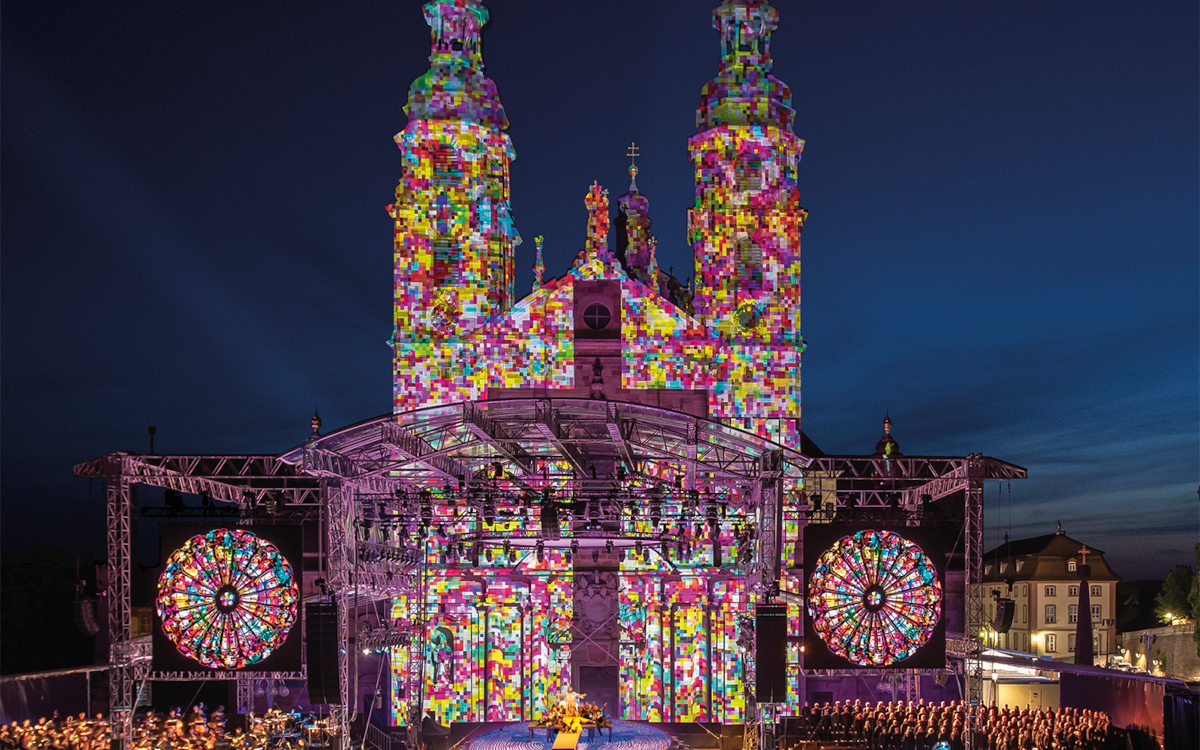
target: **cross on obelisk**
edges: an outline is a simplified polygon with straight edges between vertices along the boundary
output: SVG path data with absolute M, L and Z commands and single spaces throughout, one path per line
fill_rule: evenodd
M 1088 549 L 1085 544 L 1079 552 L 1082 557 L 1082 564 L 1086 566 L 1086 558 L 1089 553 Z

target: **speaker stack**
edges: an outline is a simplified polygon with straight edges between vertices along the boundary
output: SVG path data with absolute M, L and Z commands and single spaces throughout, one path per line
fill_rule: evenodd
M 337 607 L 333 602 L 311 602 L 305 605 L 305 622 L 307 634 L 306 650 L 309 700 L 315 704 L 339 704 L 341 700 L 338 681 L 338 658 Z
M 787 701 L 787 605 L 773 605 L 759 605 L 756 610 L 755 623 L 755 679 L 756 700 L 761 703 L 781 703 Z

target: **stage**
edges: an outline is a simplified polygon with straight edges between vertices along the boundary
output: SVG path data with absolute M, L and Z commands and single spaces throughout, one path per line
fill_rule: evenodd
M 672 736 L 666 732 L 653 726 L 640 723 L 618 721 L 613 724 L 610 740 L 608 730 L 596 729 L 590 741 L 585 728 L 576 746 L 577 750 L 595 750 L 600 747 L 606 750 L 666 750 L 673 742 Z M 554 743 L 554 733 L 536 729 L 531 735 L 528 722 L 517 722 L 485 732 L 469 742 L 468 750 L 550 750 Z

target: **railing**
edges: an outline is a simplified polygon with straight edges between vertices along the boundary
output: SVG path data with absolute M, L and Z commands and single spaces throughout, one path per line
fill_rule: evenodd
M 369 746 L 379 750 L 392 750 L 392 740 L 389 734 L 372 724 L 366 723 L 363 739 L 363 748 Z

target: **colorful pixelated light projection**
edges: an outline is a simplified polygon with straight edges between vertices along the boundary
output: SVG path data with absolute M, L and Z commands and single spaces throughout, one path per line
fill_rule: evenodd
M 809 580 L 807 604 L 814 630 L 836 655 L 863 666 L 887 666 L 910 656 L 929 639 L 941 615 L 942 589 L 933 562 L 916 544 L 890 531 L 863 530 L 840 539 L 819 557 Z
M 193 537 L 171 555 L 159 580 L 156 608 L 166 634 L 182 654 L 209 668 L 240 669 L 260 662 L 282 644 L 296 619 L 299 594 L 292 566 L 274 545 L 247 531 L 221 528 Z
M 628 559 L 622 566 L 619 595 L 622 634 L 620 650 L 620 698 L 622 719 L 658 722 L 682 722 L 713 721 L 735 723 L 741 721 L 745 711 L 744 662 L 737 641 L 737 613 L 747 609 L 740 579 L 716 578 L 709 572 L 668 577 L 666 569 L 650 572 L 646 566 Z
M 656 290 L 631 278 L 622 283 L 622 385 L 627 388 L 701 389 L 709 391 L 709 416 L 784 444 L 795 445 L 799 442 L 801 341 L 800 336 L 800 236 L 807 213 L 800 207 L 794 177 L 802 142 L 787 130 L 759 126 L 721 126 L 694 136 L 689 144 L 697 173 L 696 206 L 688 214 L 697 266 L 696 315 L 692 317 L 661 298 Z
M 434 710 L 442 722 L 517 721 L 543 715 L 549 697 L 560 696 L 570 684 L 570 630 L 573 604 L 572 569 L 562 551 L 548 549 L 541 564 L 528 554 L 514 571 L 505 557 L 497 555 L 492 563 L 482 558 L 478 569 L 447 565 L 428 579 L 425 602 L 427 646 L 425 658 L 424 708 Z M 405 723 L 403 695 L 413 665 L 403 658 L 392 661 L 393 724 Z M 400 598 L 393 603 L 393 617 L 406 618 L 410 603 Z

